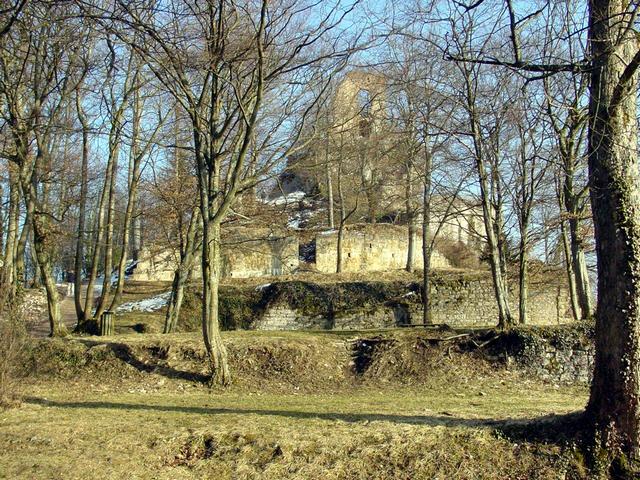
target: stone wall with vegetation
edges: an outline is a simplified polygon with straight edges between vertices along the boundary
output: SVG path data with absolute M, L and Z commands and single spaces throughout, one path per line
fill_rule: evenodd
M 539 378 L 555 383 L 572 384 L 589 384 L 592 376 L 595 352 L 593 324 L 578 323 L 570 326 L 535 328 L 520 328 L 503 334 L 490 346 L 490 353 L 504 359 L 509 367 L 513 366 Z
M 318 283 L 299 281 L 276 282 L 258 287 L 227 286 L 221 289 L 221 314 L 224 327 L 230 329 L 294 330 L 299 329 L 335 329 L 350 330 L 393 327 L 421 323 L 421 288 L 419 283 L 402 281 L 369 282 Z M 432 274 L 432 322 L 457 327 L 480 326 L 493 327 L 497 322 L 497 311 L 489 272 L 480 271 L 472 273 L 440 272 Z M 564 282 L 564 276 L 559 272 L 553 271 L 534 275 L 532 279 L 529 299 L 531 325 L 555 325 L 571 322 L 568 295 Z M 517 295 L 513 291 L 512 304 L 515 310 Z
M 498 314 L 492 280 L 489 274 L 465 274 L 434 276 L 431 287 L 432 322 L 454 326 L 485 326 L 495 324 Z M 551 325 L 565 323 L 572 321 L 570 300 L 564 276 L 559 270 L 533 275 L 530 280 L 527 308 L 529 318 L 528 323 L 532 325 Z M 509 300 L 513 315 L 517 316 L 519 290 L 512 287 Z M 412 318 L 419 317 L 414 310 L 422 307 L 411 304 Z M 512 280 L 511 285 L 516 283 Z

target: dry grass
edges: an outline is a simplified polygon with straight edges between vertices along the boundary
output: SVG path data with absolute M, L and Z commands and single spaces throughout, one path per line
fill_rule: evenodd
M 34 374 L 23 380 L 23 406 L 0 414 L 0 478 L 51 479 L 121 478 L 192 479 L 534 479 L 561 478 L 572 462 L 571 452 L 559 441 L 524 436 L 508 439 L 503 433 L 516 424 L 526 424 L 544 416 L 562 415 L 582 409 L 587 397 L 587 388 L 544 384 L 458 353 L 436 347 L 426 355 L 412 355 L 417 334 L 403 331 L 390 334 L 389 348 L 380 349 L 368 372 L 354 378 L 347 341 L 358 333 L 268 332 L 226 332 L 236 382 L 226 390 L 207 390 L 199 375 L 205 365 L 199 337 L 193 334 L 117 336 L 118 344 L 109 344 L 98 338 L 42 341 Z
M 287 478 L 396 479 L 467 478 L 471 479 L 554 478 L 563 467 L 559 446 L 507 440 L 495 434 L 497 428 L 511 422 L 547 414 L 570 412 L 582 406 L 586 392 L 580 389 L 551 389 L 536 385 L 468 386 L 439 390 L 428 389 L 368 388 L 335 394 L 255 394 L 239 392 L 212 393 L 180 384 L 165 383 L 154 389 L 129 389 L 122 392 L 105 385 L 34 385 L 22 408 L 0 418 L 0 471 L 8 478 L 169 478 L 255 478 L 276 479 Z

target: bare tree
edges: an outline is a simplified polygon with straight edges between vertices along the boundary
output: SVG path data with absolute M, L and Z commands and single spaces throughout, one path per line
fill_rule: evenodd
M 60 335 L 66 332 L 61 320 L 58 295 L 53 270 L 56 230 L 68 207 L 56 207 L 52 205 L 53 186 L 61 180 L 57 162 L 64 153 L 57 150 L 58 141 L 65 128 L 65 114 L 75 91 L 83 77 L 82 63 L 79 59 L 81 42 L 74 43 L 74 47 L 69 47 L 59 39 L 83 36 L 83 28 L 79 28 L 77 21 L 71 20 L 73 6 L 35 3 L 25 8 L 8 33 L 0 37 L 0 92 L 3 96 L 2 115 L 12 140 L 8 155 L 15 165 L 33 237 L 33 248 L 46 290 L 51 335 Z
M 292 10 L 288 4 L 271 3 L 266 0 L 242 6 L 224 0 L 216 2 L 212 0 L 204 3 L 176 2 L 162 12 L 142 6 L 119 2 L 117 14 L 98 10 L 92 14 L 107 20 L 118 20 L 110 27 L 142 57 L 156 78 L 181 106 L 191 122 L 199 196 L 199 205 L 203 227 L 202 252 L 203 303 L 202 314 L 203 335 L 213 373 L 212 380 L 221 384 L 229 384 L 230 376 L 226 351 L 221 339 L 218 321 L 218 288 L 220 277 L 221 224 L 241 192 L 255 182 L 255 177 L 265 164 L 249 165 L 254 158 L 258 163 L 260 157 L 249 155 L 261 115 L 265 95 L 283 85 L 287 80 L 323 60 L 335 56 L 335 51 L 326 51 L 313 55 L 310 50 L 324 36 L 332 31 L 354 6 L 332 8 L 313 23 L 306 25 L 301 21 L 313 9 L 313 4 L 301 5 Z M 140 40 L 128 36 L 126 28 L 135 28 Z M 167 12 L 168 16 L 159 22 L 157 17 Z M 287 31 L 295 25 L 296 31 Z M 184 41 L 186 33 L 190 40 Z
M 589 3 L 588 24 L 589 56 L 580 60 L 555 58 L 550 61 L 543 56 L 544 44 L 531 51 L 522 49 L 523 29 L 530 29 L 534 19 L 542 18 L 541 22 L 549 22 L 542 15 L 547 9 L 518 13 L 514 2 L 507 0 L 506 5 L 512 50 L 510 58 L 482 53 L 472 57 L 452 55 L 456 60 L 503 67 L 529 73 L 531 79 L 545 77 L 561 72 L 586 73 L 590 76 L 588 122 L 588 155 L 591 205 L 593 214 L 598 265 L 598 298 L 596 312 L 596 350 L 595 369 L 587 411 L 588 417 L 594 428 L 598 451 L 611 461 L 617 475 L 622 478 L 634 478 L 640 470 L 640 416 L 638 405 L 640 394 L 640 344 L 638 338 L 640 327 L 640 253 L 640 180 L 638 160 L 637 90 L 640 53 L 634 28 L 638 12 L 638 4 L 611 0 L 594 0 Z M 470 9 L 477 8 L 484 2 L 476 2 Z

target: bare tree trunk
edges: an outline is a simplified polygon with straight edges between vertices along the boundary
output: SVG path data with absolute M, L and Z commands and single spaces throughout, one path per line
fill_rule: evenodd
M 340 206 L 340 220 L 337 234 L 336 251 L 336 273 L 341 273 L 343 269 L 343 237 L 345 224 L 347 220 L 347 214 L 345 204 L 345 200 L 342 183 L 342 177 L 341 164 L 338 168 L 337 186 L 338 190 L 338 198 Z
M 571 254 L 568 235 L 566 227 L 565 221 L 561 220 L 560 224 L 564 255 L 565 257 L 565 263 L 571 303 L 574 320 L 579 320 L 581 317 L 581 311 L 579 306 L 574 273 L 573 268 L 572 256 Z
M 117 163 L 119 148 L 116 147 L 114 151 L 113 165 L 109 185 L 107 210 L 106 215 L 106 226 L 104 250 L 104 256 L 103 279 L 101 296 L 96 310 L 95 317 L 100 318 L 101 314 L 106 310 L 107 306 L 112 282 L 111 278 L 113 267 L 113 245 L 115 214 L 115 188 L 117 167 Z
M 407 252 L 407 259 L 405 269 L 408 272 L 412 273 L 415 269 L 416 243 L 417 230 L 416 226 L 415 217 L 412 211 L 407 228 L 408 243 Z
M 336 265 L 336 273 L 341 273 L 343 269 L 343 251 L 342 253 L 343 247 L 342 248 L 343 239 L 344 223 L 345 222 L 341 221 L 338 228 L 336 248 L 337 248 Z
M 59 301 L 59 297 L 55 280 L 52 273 L 52 263 L 50 250 L 52 241 L 48 215 L 46 211 L 36 212 L 37 191 L 34 183 L 31 178 L 25 179 L 23 176 L 22 192 L 29 192 L 29 196 L 25 199 L 33 233 L 33 246 L 46 292 L 47 302 L 47 308 L 50 327 L 50 336 L 63 336 L 67 334 L 66 328 L 62 322 Z M 39 153 L 35 170 L 31 175 L 36 175 L 40 170 L 43 160 Z M 44 210 L 41 205 L 40 209 Z
M 523 325 L 528 323 L 527 307 L 528 289 L 528 240 L 528 233 L 526 227 L 521 233 L 519 249 L 519 323 Z
M 407 233 L 408 237 L 407 256 L 405 270 L 410 273 L 414 271 L 415 257 L 415 248 L 416 232 L 415 217 L 413 201 L 413 192 L 412 183 L 413 179 L 411 173 L 411 162 L 407 162 L 406 167 L 405 200 L 405 211 L 407 219 Z
M 219 323 L 219 301 L 218 294 L 220 275 L 220 226 L 217 222 L 205 221 L 203 232 L 203 247 L 202 263 L 203 285 L 203 333 L 204 341 L 211 363 L 211 369 L 213 373 L 212 381 L 223 386 L 229 384 L 231 379 L 226 348 L 221 339 Z
M 197 209 L 193 211 L 188 228 L 184 249 L 181 253 L 180 263 L 174 274 L 172 285 L 172 290 L 166 313 L 163 333 L 171 333 L 175 331 L 177 325 L 184 296 L 184 289 L 193 266 L 196 251 L 200 248 L 200 244 L 196 239 L 200 221 L 200 216 Z
M 2 271 L 3 275 L 2 282 L 8 290 L 8 298 L 10 302 L 16 294 L 17 281 L 16 262 L 16 254 L 18 239 L 18 225 L 20 204 L 19 185 L 18 173 L 15 171 L 17 167 L 10 163 L 9 166 L 9 198 L 8 221 Z
M 571 218 L 568 220 L 569 226 L 569 230 L 571 251 L 571 255 L 575 280 L 577 296 L 582 319 L 589 318 L 592 313 L 592 298 L 590 290 L 590 284 L 584 252 L 583 241 L 578 230 L 578 218 Z
M 142 220 L 140 214 L 136 214 L 133 221 L 132 244 L 132 252 L 131 254 L 134 261 L 139 260 L 140 253 L 142 248 Z
M 18 285 L 24 285 L 26 282 L 26 278 L 27 272 L 25 271 L 24 260 L 24 254 L 27 247 L 27 243 L 31 235 L 31 221 L 27 211 L 25 215 L 24 223 L 20 232 L 20 237 L 16 246 L 16 281 Z M 34 260 L 34 265 L 38 265 L 38 262 Z M 16 221 L 20 221 L 19 215 Z
M 95 284 L 97 277 L 104 236 L 104 225 L 105 209 L 108 187 L 108 182 L 110 165 L 108 164 L 101 196 L 98 205 L 98 209 L 97 218 L 94 219 L 94 226 L 95 232 L 94 241 L 91 258 L 91 268 L 88 280 L 84 308 L 85 322 L 94 317 L 93 312 L 94 292 Z
M 136 74 L 136 83 L 133 102 L 133 110 L 132 133 L 129 160 L 129 179 L 127 203 L 124 215 L 121 249 L 121 256 L 118 265 L 116 290 L 109 309 L 114 310 L 120 303 L 123 292 L 125 280 L 125 272 L 129 247 L 129 242 L 131 235 L 131 227 L 134 213 L 134 209 L 137 202 L 138 187 L 141 173 L 141 163 L 144 152 L 139 146 L 140 126 L 142 114 L 142 103 L 140 97 L 140 85 L 138 76 Z
M 76 328 L 86 320 L 86 313 L 81 301 L 81 290 L 84 261 L 85 228 L 86 216 L 86 210 L 88 187 L 88 170 L 89 148 L 89 125 L 82 105 L 80 95 L 76 95 L 76 108 L 78 117 L 82 127 L 82 149 L 81 172 L 80 194 L 78 210 L 78 223 L 76 235 L 76 248 L 74 262 L 74 302 L 77 320 Z
M 637 150 L 638 142 L 637 106 L 636 102 L 639 56 L 638 42 L 633 26 L 634 15 L 627 10 L 627 3 L 619 0 L 593 0 L 591 4 L 589 24 L 591 55 L 595 63 L 591 70 L 588 160 L 598 268 L 598 299 L 596 315 L 596 353 L 594 374 L 586 418 L 593 419 L 600 441 L 600 452 L 614 459 L 618 468 L 625 471 L 619 478 L 634 478 L 640 469 L 640 253 L 640 180 Z
M 52 261 L 47 246 L 48 228 L 44 223 L 46 220 L 35 214 L 33 227 L 34 233 L 34 247 L 47 296 L 47 307 L 50 326 L 50 336 L 63 336 L 68 333 L 66 328 L 62 321 L 59 301 L 59 297 L 55 280 L 52 274 Z
M 432 245 L 431 240 L 431 199 L 432 179 L 433 159 L 431 150 L 429 146 L 425 144 L 424 148 L 425 158 L 423 186 L 422 213 L 422 246 L 423 268 L 423 275 L 422 282 L 423 324 L 428 325 L 432 323 L 430 303 L 430 277 Z
M 495 171 L 487 172 L 487 163 L 479 116 L 476 106 L 476 91 L 474 87 L 474 73 L 467 64 L 462 64 L 465 86 L 465 107 L 467 111 L 473 145 L 474 159 L 479 182 L 480 194 L 485 232 L 489 251 L 489 262 L 491 270 L 495 296 L 498 309 L 498 328 L 504 329 L 513 326 L 513 319 L 508 301 L 508 287 L 504 270 L 503 240 L 501 236 L 501 229 L 495 227 L 501 223 L 502 213 L 496 210 L 496 205 L 493 199 L 493 186 L 489 174 L 494 175 Z
M 329 228 L 335 229 L 334 212 L 333 184 L 329 163 L 328 162 L 328 157 L 325 164 L 326 174 L 327 202 L 328 216 L 328 220 Z

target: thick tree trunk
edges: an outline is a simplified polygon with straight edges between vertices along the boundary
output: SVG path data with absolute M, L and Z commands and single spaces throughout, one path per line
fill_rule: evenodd
M 598 267 L 598 298 L 596 314 L 596 348 L 595 369 L 587 411 L 588 417 L 593 420 L 601 443 L 601 451 L 618 458 L 617 467 L 627 470 L 628 478 L 636 478 L 631 471 L 638 473 L 640 464 L 640 176 L 638 172 L 636 102 L 638 78 L 636 64 L 629 67 L 639 49 L 635 31 L 628 24 L 634 17 L 626 11 L 628 2 L 619 0 L 593 0 L 590 5 L 590 30 L 591 50 L 594 66 L 591 71 L 589 141 L 588 153 L 592 208 L 594 221 Z
M 62 321 L 58 293 L 55 280 L 52 273 L 52 263 L 50 250 L 52 241 L 50 228 L 48 224 L 49 220 L 47 213 L 40 213 L 36 212 L 35 206 L 37 191 L 34 183 L 30 179 L 22 184 L 23 192 L 29 192 L 29 196 L 25 200 L 27 206 L 28 216 L 31 220 L 31 228 L 33 232 L 33 248 L 40 270 L 46 292 L 48 316 L 50 327 L 50 336 L 63 336 L 68 333 Z
M 66 328 L 62 321 L 59 298 L 55 280 L 52 273 L 52 264 L 49 252 L 47 246 L 47 226 L 42 223 L 47 221 L 39 215 L 35 215 L 33 226 L 34 232 L 34 247 L 47 296 L 47 308 L 50 326 L 50 336 L 64 336 L 68 333 Z

